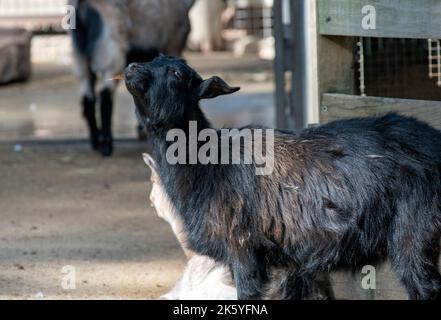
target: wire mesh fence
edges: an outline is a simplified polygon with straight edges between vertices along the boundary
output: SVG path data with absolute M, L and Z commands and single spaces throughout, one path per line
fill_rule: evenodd
M 441 100 L 441 65 L 440 44 L 439 40 L 427 39 L 407 39 L 385 38 L 360 38 L 355 47 L 356 67 L 355 66 L 358 94 L 372 96 L 389 97 L 407 99 L 436 100 Z

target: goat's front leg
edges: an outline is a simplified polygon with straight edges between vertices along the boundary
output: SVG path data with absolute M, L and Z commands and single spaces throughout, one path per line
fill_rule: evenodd
M 90 142 L 91 146 L 93 150 L 99 150 L 99 139 L 100 133 L 97 124 L 95 113 L 96 98 L 95 93 L 96 79 L 96 75 L 90 68 L 86 57 L 74 50 L 74 54 L 76 62 L 76 74 L 80 81 L 81 85 L 82 104 L 83 110 L 83 115 L 88 125 L 89 130 Z
M 112 125 L 113 101 L 113 88 L 104 88 L 100 93 L 101 114 L 102 132 L 101 150 L 101 154 L 105 157 L 111 156 L 113 152 L 113 141 L 111 123 Z
M 123 68 L 123 66 L 114 65 L 116 66 L 101 66 L 99 70 L 105 70 L 100 72 L 100 81 L 98 85 L 98 89 L 100 96 L 100 104 L 101 126 L 101 132 L 100 151 L 103 157 L 110 157 L 113 153 L 112 119 L 114 99 L 114 95 L 118 84 L 118 80 L 108 81 L 112 78 L 119 74 Z
M 237 295 L 239 300 L 258 300 L 263 298 L 265 285 L 267 283 L 268 279 L 267 267 L 265 263 L 256 257 L 251 257 L 247 259 L 236 259 L 231 265 L 232 271 L 237 290 Z

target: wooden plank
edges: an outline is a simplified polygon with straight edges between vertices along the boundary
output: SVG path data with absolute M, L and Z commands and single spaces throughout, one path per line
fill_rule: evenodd
M 434 101 L 412 100 L 388 98 L 371 97 L 367 97 L 339 94 L 331 94 L 327 93 L 322 96 L 322 105 L 320 113 L 320 123 L 326 123 L 332 121 L 346 118 L 357 117 L 376 116 L 385 114 L 389 112 L 397 112 L 401 114 L 414 117 L 427 123 L 441 130 L 441 101 Z
M 330 37 L 319 36 L 317 45 L 318 51 L 318 67 L 319 97 L 328 92 L 336 92 L 344 94 L 354 94 L 356 86 L 354 67 L 355 64 L 353 51 L 354 47 L 354 38 L 346 37 L 328 36 Z
M 437 0 L 318 0 L 319 6 L 319 28 L 322 35 L 360 36 L 369 37 L 412 38 L 420 38 L 418 39 L 430 38 L 441 39 L 441 1 Z M 362 26 L 363 18 L 367 15 L 367 11 L 363 14 L 363 8 L 368 9 L 367 5 L 375 8 L 376 18 L 376 29 L 367 29 L 366 24 Z

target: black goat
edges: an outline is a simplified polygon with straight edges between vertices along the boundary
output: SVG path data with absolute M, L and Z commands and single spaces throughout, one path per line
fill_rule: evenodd
M 188 248 L 187 234 L 183 226 L 182 219 L 177 212 L 167 194 L 162 183 L 160 178 L 157 173 L 157 166 L 155 162 L 148 154 L 144 154 L 144 160 L 151 170 L 151 179 L 152 187 L 150 197 L 151 202 L 155 208 L 159 216 L 167 221 L 171 226 L 174 233 L 186 255 L 189 260 L 182 277 L 170 292 L 161 297 L 162 299 L 183 300 L 198 300 L 202 299 L 227 300 L 232 300 L 237 299 L 237 291 L 232 281 L 231 273 L 227 265 L 214 261 L 209 257 L 196 254 Z M 292 271 L 285 269 L 280 269 L 270 270 L 271 281 L 265 290 L 265 299 L 282 299 L 286 296 L 285 289 L 291 285 L 286 283 L 287 275 Z M 334 299 L 334 295 L 328 274 L 323 276 L 322 279 L 317 279 L 317 287 L 311 289 L 310 299 L 320 300 L 329 299 Z
M 204 80 L 182 60 L 161 56 L 148 64 L 131 64 L 125 71 L 126 86 L 134 98 L 137 113 L 146 126 L 150 136 L 151 154 L 158 165 L 158 173 L 169 197 L 184 223 L 190 248 L 199 254 L 208 256 L 231 267 L 240 299 L 262 298 L 268 285 L 270 269 L 280 267 L 291 270 L 284 282 L 284 297 L 291 299 L 307 299 L 323 274 L 335 270 L 355 270 L 367 264 L 379 263 L 388 258 L 411 299 L 425 299 L 440 298 L 441 278 L 438 268 L 441 222 L 441 133 L 429 126 L 414 119 L 394 114 L 376 118 L 364 118 L 338 121 L 315 128 L 293 132 L 276 131 L 274 142 L 274 169 L 271 175 L 255 175 L 256 164 L 223 165 L 213 164 L 171 165 L 165 157 L 172 142 L 167 140 L 167 133 L 172 129 L 181 129 L 189 136 L 188 121 L 197 121 L 199 131 L 211 127 L 199 106 L 199 100 L 236 92 L 218 77 Z M 187 148 L 187 157 L 191 156 Z

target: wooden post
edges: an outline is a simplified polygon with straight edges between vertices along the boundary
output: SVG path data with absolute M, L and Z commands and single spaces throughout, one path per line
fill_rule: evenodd
M 331 93 L 354 94 L 355 90 L 354 49 L 355 40 L 353 38 L 336 36 L 326 36 L 318 35 L 318 55 L 319 93 L 321 97 L 325 93 Z
M 329 93 L 354 94 L 356 89 L 355 72 L 354 68 L 355 64 L 354 57 L 354 51 L 355 39 L 350 37 L 322 35 L 317 28 L 318 72 L 318 90 L 320 98 L 320 113 L 328 107 L 322 103 L 322 94 Z M 323 9 L 326 4 L 321 0 L 317 0 L 316 3 L 318 9 L 317 16 L 317 24 L 321 24 L 323 20 Z

